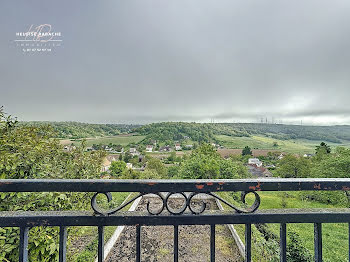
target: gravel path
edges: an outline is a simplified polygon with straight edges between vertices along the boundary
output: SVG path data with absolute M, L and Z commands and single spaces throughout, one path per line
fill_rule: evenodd
M 143 226 L 141 229 L 141 261 L 146 262 L 152 262 L 156 261 L 163 262 L 173 262 L 173 226 Z M 206 262 L 210 261 L 210 226 L 179 226 L 179 261 L 186 262 Z M 123 232 L 107 258 L 106 262 L 115 262 L 113 261 L 124 262 L 135 261 L 136 257 L 136 227 L 132 226 L 127 226 Z M 223 225 L 216 225 L 216 262 L 231 262 L 242 261 L 237 247 L 227 227 Z M 137 210 L 142 211 L 146 209 L 147 198 L 143 198 Z M 171 199 L 170 202 L 173 208 L 181 206 L 181 200 L 177 199 Z M 152 198 L 151 202 L 151 206 L 156 209 L 161 203 L 157 198 Z M 215 202 L 211 200 L 205 200 L 208 204 L 208 209 L 217 209 Z

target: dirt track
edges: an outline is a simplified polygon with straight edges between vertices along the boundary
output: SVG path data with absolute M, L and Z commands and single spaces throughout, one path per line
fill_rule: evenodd
M 143 226 L 141 232 L 141 261 L 148 262 L 158 261 L 163 262 L 173 261 L 173 226 Z M 206 262 L 210 260 L 210 226 L 179 226 L 179 261 L 186 262 Z M 132 226 L 128 226 L 124 231 L 118 240 L 106 261 L 111 262 L 117 261 L 124 262 L 135 261 L 136 257 L 136 228 Z M 223 225 L 216 225 L 216 261 L 221 262 L 231 262 L 242 261 L 240 257 L 238 249 L 235 244 L 227 227 Z M 144 211 L 146 206 L 147 200 L 143 198 L 137 210 Z M 215 202 L 211 200 L 204 200 L 210 203 L 211 209 L 217 209 Z M 175 199 L 170 199 L 171 203 L 176 206 L 180 205 L 179 200 Z M 160 205 L 160 200 L 153 198 L 151 204 Z

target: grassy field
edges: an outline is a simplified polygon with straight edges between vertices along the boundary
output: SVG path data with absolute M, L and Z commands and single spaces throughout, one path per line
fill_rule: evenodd
M 335 262 L 339 262 L 348 261 L 348 243 L 349 239 L 348 234 L 348 225 L 343 223 L 339 223 L 335 224 L 322 224 L 323 236 L 323 253 L 324 261 Z M 284 192 L 260 192 L 259 194 L 261 198 L 261 204 L 259 209 L 271 209 L 282 208 L 285 204 L 287 208 L 333 208 L 337 206 L 310 201 L 303 201 L 296 197 L 297 192 L 285 194 Z M 313 254 L 314 246 L 314 228 L 313 224 L 301 223 L 303 224 L 287 224 L 287 233 L 288 231 L 296 232 L 300 237 L 304 246 Z M 257 259 L 267 250 L 261 250 L 258 245 L 253 247 L 253 255 L 256 259 L 252 261 L 266 261 Z M 279 236 L 279 224 L 268 224 L 268 229 L 276 235 Z M 244 225 L 235 225 L 235 227 L 243 242 L 244 242 Z M 254 226 L 253 235 L 254 236 L 258 237 L 259 232 Z M 232 199 L 227 193 L 222 193 L 222 196 L 229 200 Z M 246 199 L 252 201 L 253 197 L 248 195 Z
M 92 138 L 87 138 L 86 141 L 87 146 L 91 146 L 94 144 L 102 144 L 107 145 L 110 143 L 125 146 L 131 143 L 137 143 L 141 141 L 146 137 L 144 136 L 137 135 L 131 136 L 119 135 L 117 136 L 104 137 Z M 64 145 L 73 143 L 79 145 L 81 144 L 81 140 L 70 140 L 66 139 L 68 140 L 61 140 L 61 144 L 65 144 Z
M 215 137 L 221 142 L 219 143 L 228 148 L 243 148 L 247 145 L 253 149 L 272 149 L 290 153 L 297 153 L 301 154 L 308 153 L 315 153 L 315 147 L 323 141 L 305 140 L 281 140 L 263 136 L 239 137 L 234 137 L 223 135 L 219 135 Z M 343 146 L 350 147 L 350 142 L 345 140 L 343 144 L 327 143 L 329 145 L 333 148 L 337 146 Z M 277 142 L 278 146 L 276 147 L 273 146 L 274 142 Z

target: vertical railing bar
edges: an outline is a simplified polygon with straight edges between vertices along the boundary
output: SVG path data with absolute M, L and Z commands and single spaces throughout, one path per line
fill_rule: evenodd
M 98 262 L 103 262 L 104 260 L 104 226 L 98 226 Z
M 348 240 L 348 247 L 349 249 L 348 250 L 349 254 L 348 259 L 350 262 L 350 223 L 348 223 L 348 235 L 349 239 Z
M 28 243 L 29 227 L 20 227 L 20 237 L 19 254 L 19 262 L 27 262 L 28 260 Z
M 286 225 L 285 223 L 281 223 L 280 226 L 280 262 L 285 262 L 286 260 L 286 249 L 287 245 L 286 240 L 287 242 L 286 229 Z
M 64 226 L 60 226 L 59 239 L 59 262 L 65 262 L 66 260 L 66 252 L 67 234 L 67 227 Z
M 178 262 L 178 225 L 174 225 L 174 262 Z
M 136 227 L 136 262 L 140 262 L 141 260 L 141 227 L 142 226 L 138 225 Z
M 215 262 L 215 224 L 211 224 L 213 225 L 210 225 L 211 229 L 210 240 L 210 260 L 211 262 Z
M 322 224 L 320 223 L 315 223 L 314 226 L 314 240 L 315 258 L 315 262 L 322 262 Z
M 246 224 L 245 227 L 245 262 L 251 262 L 251 224 Z

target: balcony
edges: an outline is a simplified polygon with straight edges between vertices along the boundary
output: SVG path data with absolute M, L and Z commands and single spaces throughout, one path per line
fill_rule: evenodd
M 0 212 L 0 227 L 20 227 L 19 261 L 28 261 L 28 233 L 30 228 L 40 226 L 59 227 L 59 261 L 66 261 L 67 226 L 98 226 L 98 251 L 96 255 L 99 262 L 104 261 L 104 226 L 136 226 L 136 261 L 141 261 L 141 231 L 143 226 L 154 226 L 165 225 L 174 227 L 173 248 L 173 261 L 181 260 L 179 249 L 179 225 L 210 225 L 210 261 L 215 261 L 216 252 L 215 241 L 216 225 L 221 224 L 233 225 L 238 224 L 245 224 L 245 243 L 243 249 L 244 261 L 251 261 L 252 239 L 252 224 L 269 223 L 280 223 L 280 261 L 287 261 L 287 223 L 310 223 L 314 225 L 314 261 L 322 261 L 322 223 L 350 223 L 350 209 L 342 208 L 316 209 L 259 209 L 260 203 L 265 200 L 258 195 L 260 191 L 346 191 L 350 190 L 350 179 L 238 179 L 236 180 L 0 180 L 0 192 L 93 192 L 90 211 L 81 211 L 77 210 L 67 211 L 6 211 Z M 109 209 L 102 208 L 97 200 L 101 194 L 106 196 L 111 201 L 111 192 L 134 192 L 133 197 L 120 206 Z M 156 209 L 152 208 L 152 199 L 148 203 L 145 211 L 123 211 L 125 207 L 139 199 L 150 195 L 155 196 L 160 204 Z M 245 205 L 237 206 L 220 196 L 220 192 L 242 192 L 241 197 L 244 204 L 247 194 L 252 194 L 253 200 L 250 206 Z M 206 198 L 198 198 L 199 195 L 205 195 L 222 203 L 231 210 L 224 210 L 206 211 Z M 181 205 L 174 209 L 168 202 L 176 193 L 182 200 Z M 197 204 L 193 205 L 196 200 Z

